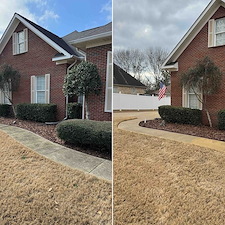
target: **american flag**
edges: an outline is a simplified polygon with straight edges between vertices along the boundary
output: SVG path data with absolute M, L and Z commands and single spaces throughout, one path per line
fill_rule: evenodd
M 160 100 L 161 98 L 165 97 L 166 87 L 164 83 L 160 82 L 160 87 L 158 95 L 158 99 Z

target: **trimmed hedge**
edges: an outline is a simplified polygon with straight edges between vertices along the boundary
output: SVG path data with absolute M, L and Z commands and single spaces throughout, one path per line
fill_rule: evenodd
M 202 120 L 201 111 L 202 110 L 186 108 L 182 107 L 178 107 L 166 105 L 159 107 L 159 114 L 164 121 L 174 123 L 189 124 L 196 125 L 200 124 Z
M 18 119 L 35 121 L 38 122 L 51 122 L 56 121 L 56 119 L 57 105 L 53 104 L 37 104 L 21 103 L 23 104 L 19 104 L 16 106 L 16 110 Z
M 66 142 L 80 146 L 88 146 L 95 147 L 107 150 L 107 151 L 111 151 L 111 145 L 112 127 L 112 123 L 107 121 L 102 121 L 84 120 L 75 119 L 71 120 L 63 121 L 57 125 L 57 136 Z
M 0 104 L 0 117 L 9 117 L 10 115 L 11 109 L 11 105 L 7 104 Z
M 217 115 L 218 121 L 218 129 L 223 130 L 225 130 L 225 108 L 224 110 L 220 110 Z
M 67 105 L 68 115 L 68 119 L 81 119 L 82 117 L 82 105 L 79 103 L 68 103 Z

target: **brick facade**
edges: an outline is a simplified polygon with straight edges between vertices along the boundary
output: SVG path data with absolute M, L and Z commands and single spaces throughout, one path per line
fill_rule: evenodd
M 93 120 L 107 121 L 111 121 L 112 117 L 112 113 L 108 112 L 105 112 L 105 94 L 106 82 L 107 62 L 107 53 L 108 51 L 112 51 L 112 46 L 113 45 L 109 44 L 108 45 L 104 45 L 86 49 L 86 55 L 87 61 L 92 62 L 92 63 L 97 65 L 98 71 L 102 81 L 102 90 L 100 95 L 90 95 L 88 98 L 88 103 L 90 115 L 90 119 Z
M 14 104 L 23 103 L 31 103 L 31 76 L 34 75 L 36 76 L 41 75 L 50 74 L 50 103 L 54 103 L 57 104 L 57 119 L 62 120 L 65 116 L 65 98 L 62 91 L 62 87 L 67 68 L 67 64 L 60 65 L 56 65 L 56 63 L 51 61 L 55 54 L 58 52 L 40 38 L 30 30 L 28 30 L 28 52 L 21 54 L 13 55 L 12 48 L 12 37 L 9 41 L 0 55 L 0 66 L 4 63 L 9 64 L 20 72 L 21 76 L 20 85 L 18 91 L 13 93 L 13 100 Z M 16 32 L 22 31 L 25 27 L 21 22 L 17 27 L 15 31 Z
M 222 85 L 218 93 L 207 97 L 207 102 L 204 107 L 208 109 L 212 118 L 213 126 L 217 125 L 217 112 L 221 109 L 225 109 L 225 93 L 224 89 L 225 77 L 225 65 L 224 61 L 225 55 L 225 46 L 220 46 L 208 48 L 208 22 L 205 25 L 188 46 L 178 58 L 179 68 L 179 72 L 172 72 L 171 77 L 171 95 L 172 97 L 171 104 L 175 106 L 182 106 L 182 88 L 180 84 L 179 74 L 187 71 L 191 67 L 196 66 L 196 61 L 205 57 L 205 56 L 209 56 L 214 62 L 221 70 L 223 72 L 223 76 Z M 217 19 L 225 16 L 225 8 L 220 7 L 212 17 L 211 19 Z M 205 112 L 203 111 L 203 123 L 208 124 Z

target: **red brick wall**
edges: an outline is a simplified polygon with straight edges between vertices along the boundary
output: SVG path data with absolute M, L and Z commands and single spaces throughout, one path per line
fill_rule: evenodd
M 111 121 L 112 117 L 112 113 L 106 112 L 105 111 L 105 88 L 106 80 L 107 60 L 107 53 L 108 51 L 112 51 L 112 46 L 113 45 L 109 44 L 108 45 L 98 46 L 99 47 L 88 48 L 86 52 L 87 56 L 87 61 L 89 61 L 97 65 L 99 74 L 101 78 L 102 82 L 102 90 L 100 95 L 90 95 L 88 98 L 89 107 L 90 115 L 90 119 L 93 120 L 107 121 Z
M 223 79 L 222 84 L 223 84 L 217 94 L 212 95 L 207 97 L 207 104 L 203 107 L 208 108 L 212 117 L 214 127 L 217 123 L 217 112 L 221 109 L 225 109 L 225 93 L 224 89 L 225 77 L 225 65 L 224 61 L 225 57 L 225 45 L 221 46 L 208 48 L 208 22 L 205 25 L 177 60 L 179 65 L 179 72 L 172 72 L 171 81 L 171 87 L 172 105 L 177 106 L 182 106 L 182 89 L 180 84 L 179 75 L 180 74 L 187 71 L 191 67 L 196 66 L 196 61 L 205 57 L 205 56 L 209 56 L 214 62 L 222 71 L 224 75 L 223 74 Z M 225 16 L 225 10 L 222 6 L 217 11 L 212 17 L 213 19 L 217 19 Z M 206 116 L 203 111 L 203 123 L 208 124 Z
M 0 55 L 0 65 L 6 63 L 11 65 L 20 72 L 21 78 L 19 90 L 15 93 L 13 93 L 13 100 L 15 104 L 27 102 L 25 103 L 31 103 L 30 82 L 30 77 L 33 75 L 39 75 L 50 74 L 50 102 L 57 104 L 58 108 L 57 119 L 62 120 L 65 115 L 65 98 L 62 91 L 62 88 L 64 77 L 66 73 L 67 64 L 60 65 L 56 65 L 56 63 L 51 61 L 53 56 L 58 52 L 50 46 L 36 35 L 30 30 L 28 32 L 28 52 L 21 54 L 17 55 L 13 55 L 12 50 L 12 38 L 11 38 L 3 51 Z M 25 27 L 21 22 L 16 29 L 16 32 L 22 31 Z

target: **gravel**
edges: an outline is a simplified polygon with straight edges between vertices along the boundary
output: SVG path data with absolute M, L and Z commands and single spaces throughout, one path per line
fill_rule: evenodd
M 39 135 L 51 141 L 59 144 L 72 149 L 88 154 L 106 159 L 111 160 L 111 154 L 100 149 L 96 149 L 82 146 L 82 148 L 80 147 L 69 144 L 66 143 L 57 137 L 56 130 L 56 124 L 50 125 L 46 125 L 45 123 L 41 123 L 30 121 L 20 120 L 12 118 L 6 118 L 0 117 L 0 123 L 18 127 L 25 129 L 26 129 Z
M 157 119 L 153 120 L 147 120 L 145 124 L 142 120 L 139 124 L 140 126 L 150 128 L 162 130 L 179 133 L 191 135 L 201 137 L 217 140 L 221 141 L 225 141 L 225 131 L 221 130 L 218 130 L 218 129 L 214 127 L 212 128 L 208 126 L 202 125 L 197 126 L 193 125 L 183 124 L 165 123 L 162 123 L 162 120 Z

